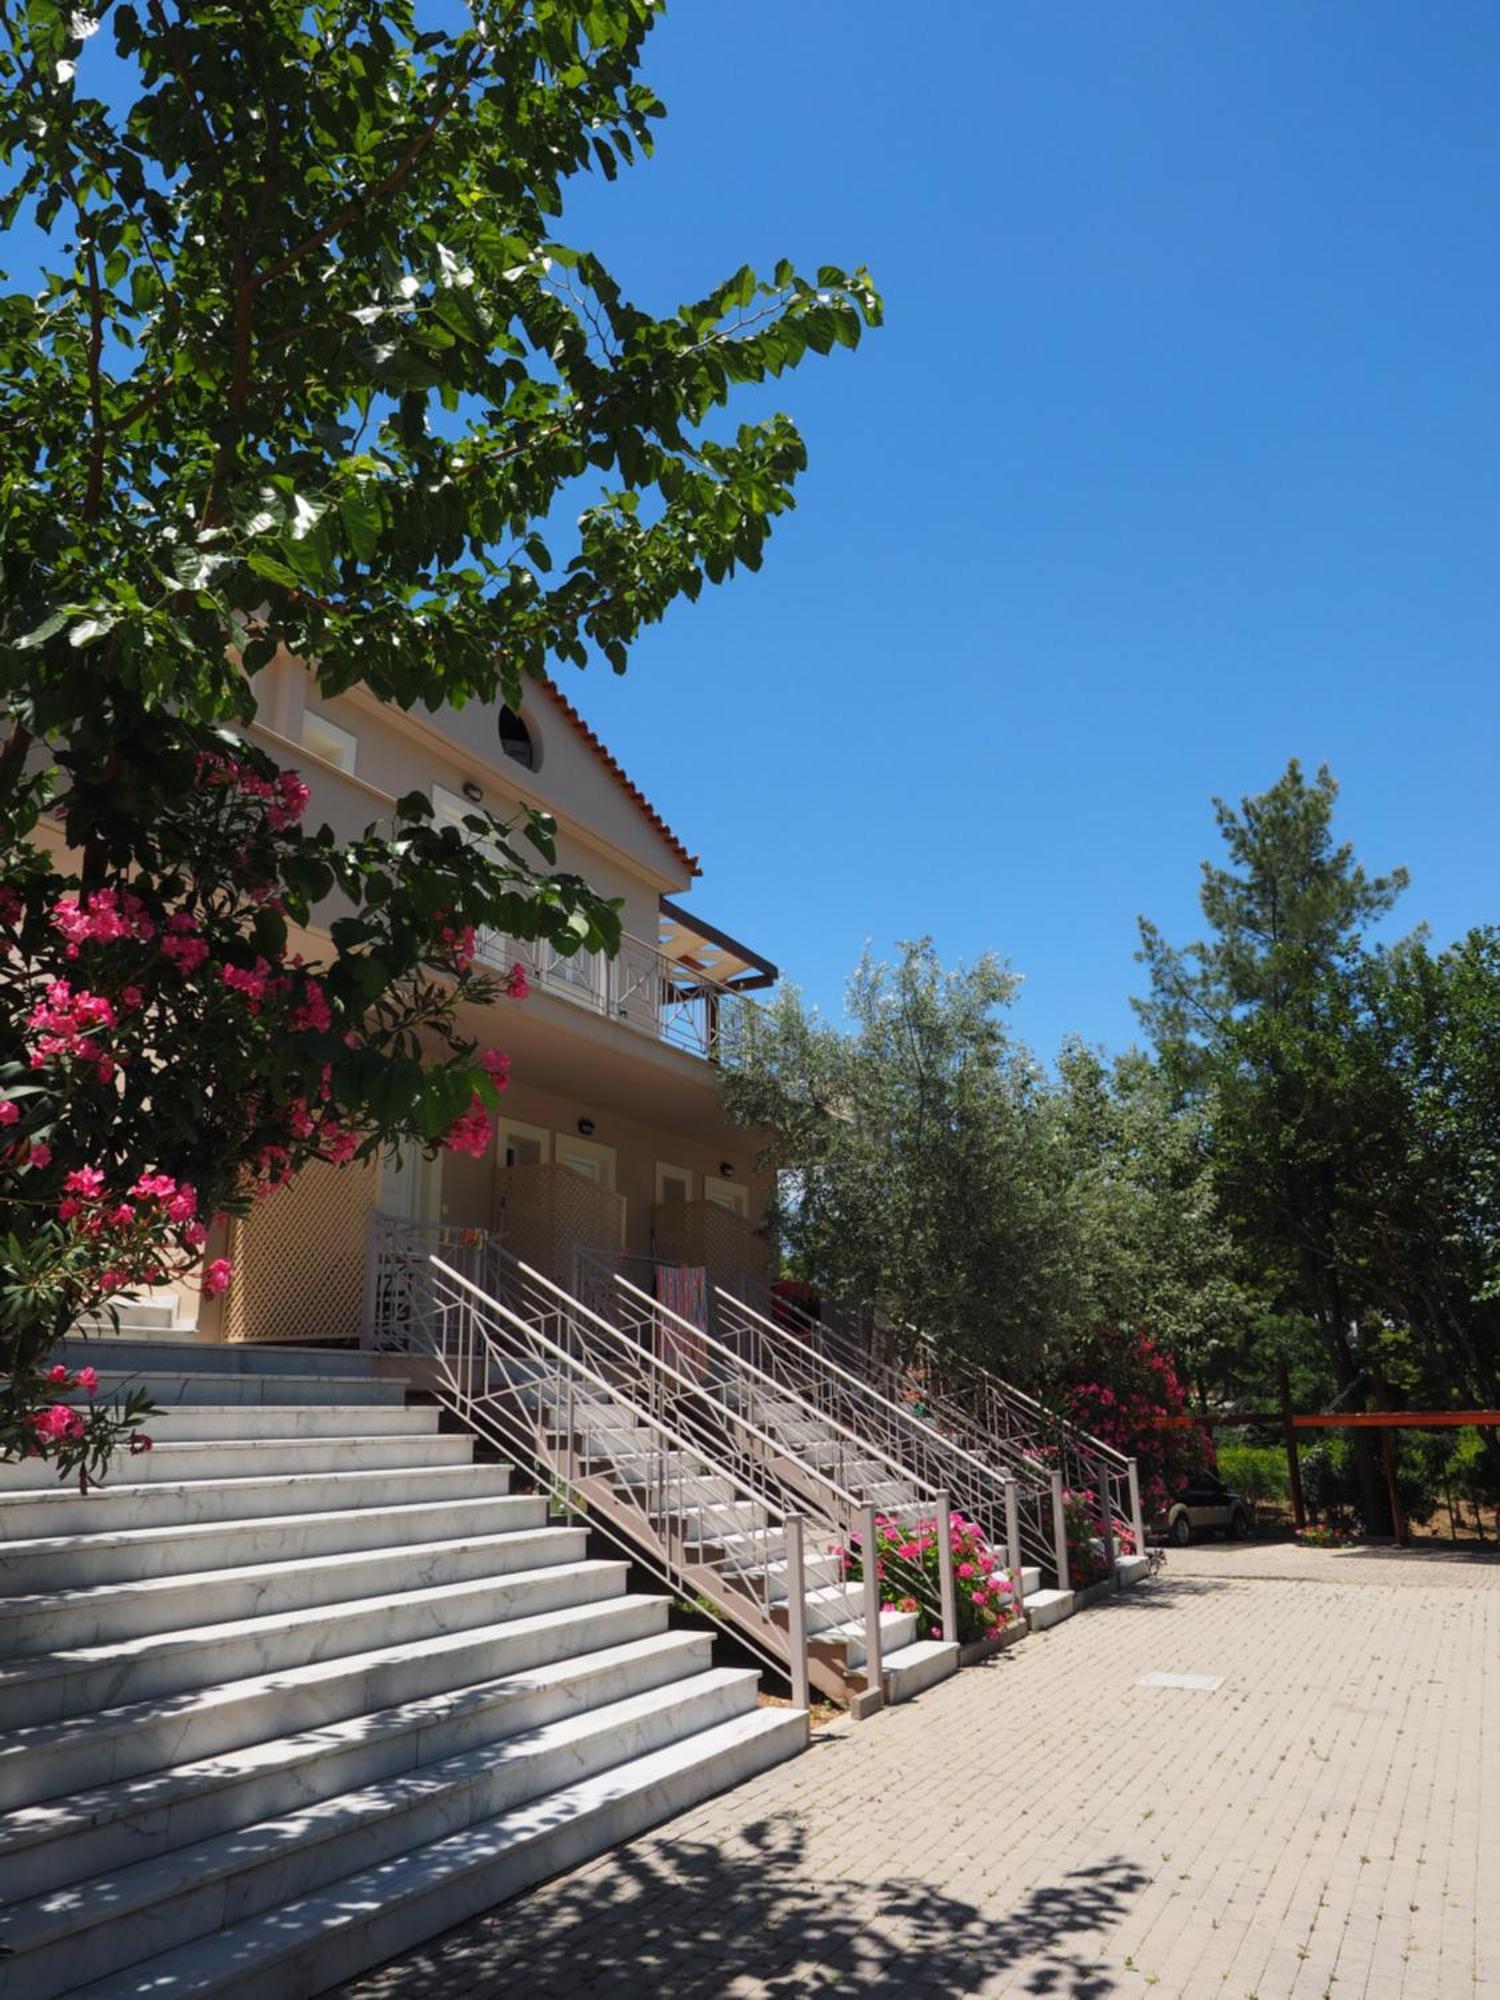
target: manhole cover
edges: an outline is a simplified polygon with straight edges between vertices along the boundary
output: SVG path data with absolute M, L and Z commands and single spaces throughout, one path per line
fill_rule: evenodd
M 1223 1676 L 1159 1672 L 1142 1677 L 1136 1685 L 1148 1687 L 1164 1687 L 1206 1692 L 1216 1691 L 1223 1683 Z

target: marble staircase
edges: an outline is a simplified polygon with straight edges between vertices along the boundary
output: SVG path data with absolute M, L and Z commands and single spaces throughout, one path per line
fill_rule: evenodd
M 51 1996 L 312 1995 L 804 1747 L 806 1714 L 758 1706 L 754 1672 L 714 1665 L 707 1633 L 669 1629 L 667 1598 L 630 1591 L 627 1563 L 589 1558 L 585 1529 L 549 1520 L 545 1500 L 511 1493 L 507 1467 L 476 1461 L 472 1438 L 442 1431 L 437 1409 L 417 1404 L 367 1356 L 329 1350 L 237 1347 L 120 1334 L 70 1346 L 62 1358 L 99 1367 L 103 1393 L 141 1381 L 164 1411 L 149 1423 L 155 1446 L 84 1497 L 37 1461 L 0 1467 L 0 1882 L 0 1996 L 37 2000 Z

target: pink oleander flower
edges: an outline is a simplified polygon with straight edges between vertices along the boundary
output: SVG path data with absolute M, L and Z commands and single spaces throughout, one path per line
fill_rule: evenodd
M 148 1452 L 153 1448 L 153 1441 L 149 1434 L 142 1432 L 137 1432 L 131 1435 L 129 1443 L 129 1449 L 132 1454 Z
M 54 1364 L 47 1372 L 47 1381 L 55 1386 L 66 1386 L 69 1381 L 69 1369 L 63 1364 Z
M 197 1192 L 190 1183 L 181 1183 L 174 1194 L 165 1201 L 165 1213 L 171 1222 L 184 1223 L 191 1221 L 197 1214 Z
M 104 1189 L 105 1179 L 103 1171 L 91 1166 L 86 1166 L 69 1172 L 63 1183 L 65 1193 L 75 1194 L 91 1199 L 97 1197 Z
M 479 1060 L 482 1068 L 499 1089 L 505 1089 L 508 1084 L 511 1060 L 508 1054 L 494 1049 L 486 1049 L 481 1052 Z
M 972 1578 L 976 1572 L 974 1563 L 966 1560 L 957 1564 L 957 1575 L 966 1580 Z
M 8 1098 L 0 1099 L 0 1126 L 7 1127 L 16 1123 L 21 1115 L 18 1105 L 12 1100 Z
M 304 998 L 290 1011 L 289 1024 L 294 1030 L 321 1032 L 330 1029 L 332 1017 L 324 991 L 319 981 L 309 979 L 306 983 Z
M 445 1148 L 465 1153 L 477 1158 L 482 1157 L 491 1143 L 494 1127 L 488 1111 L 477 1093 L 472 1096 L 469 1108 L 448 1130 L 441 1142 Z
M 166 1200 L 177 1192 L 177 1183 L 173 1177 L 163 1174 L 147 1174 L 141 1176 L 128 1192 L 133 1196 L 156 1200 Z
M 525 966 L 518 961 L 511 965 L 505 984 L 505 992 L 508 997 L 520 1001 L 529 997 L 530 987 Z
M 344 1166 L 355 1156 L 360 1142 L 357 1134 L 330 1121 L 325 1121 L 319 1133 L 320 1144 L 325 1157 L 335 1165 Z
M 77 1385 L 83 1389 L 88 1396 L 93 1397 L 97 1392 L 99 1384 L 99 1377 L 97 1371 L 91 1366 L 86 1366 L 79 1370 L 76 1379 Z
M 270 975 L 269 963 L 262 957 L 258 956 L 253 967 L 245 968 L 225 964 L 220 969 L 220 977 L 223 983 L 244 996 L 252 1014 L 258 1014 L 265 996 Z
M 206 1267 L 203 1279 L 203 1290 L 206 1296 L 212 1298 L 220 1296 L 226 1291 L 232 1279 L 233 1269 L 229 1261 L 223 1258 L 214 1260 Z
M 185 978 L 197 971 L 210 955 L 209 945 L 203 938 L 195 936 L 169 936 L 162 939 L 161 952 Z
M 80 1413 L 62 1404 L 56 1404 L 33 1414 L 30 1419 L 31 1428 L 42 1439 L 55 1442 L 70 1440 L 82 1434 L 85 1427 L 84 1419 Z

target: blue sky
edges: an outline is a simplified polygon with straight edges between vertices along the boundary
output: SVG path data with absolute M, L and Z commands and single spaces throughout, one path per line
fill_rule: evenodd
M 1136 914 L 1148 913 L 1180 941 L 1197 934 L 1196 864 L 1214 849 L 1210 797 L 1263 790 L 1294 754 L 1340 778 L 1342 828 L 1370 867 L 1412 869 L 1399 928 L 1425 918 L 1441 941 L 1500 914 L 1497 904 L 1497 625 L 1500 621 L 1500 120 L 1500 13 L 1489 0 L 1421 8 L 1369 0 L 1289 4 L 951 5 L 936 9 L 765 0 L 755 7 L 677 4 L 651 42 L 644 71 L 670 108 L 654 160 L 616 185 L 582 190 L 562 232 L 602 253 L 645 304 L 667 309 L 743 261 L 868 262 L 887 298 L 888 324 L 855 355 L 808 361 L 775 395 L 805 429 L 812 465 L 762 570 L 679 610 L 641 643 L 625 679 L 565 670 L 563 683 L 706 864 L 694 905 L 774 957 L 813 999 L 834 1010 L 860 948 L 930 932 L 949 960 L 996 949 L 1026 976 L 1016 1025 L 1045 1054 L 1070 1030 L 1117 1047 L 1131 1039 Z

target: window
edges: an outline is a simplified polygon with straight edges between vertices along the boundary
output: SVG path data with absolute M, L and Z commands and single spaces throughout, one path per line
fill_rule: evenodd
M 520 716 L 507 706 L 501 706 L 498 726 L 500 743 L 504 755 L 527 769 L 538 769 L 540 761 L 535 742 L 527 725 Z
M 658 1205 L 667 1206 L 685 1205 L 692 1201 L 692 1170 L 657 1161 L 656 1166 L 655 1198 Z
M 355 769 L 357 742 L 356 736 L 313 710 L 305 708 L 301 728 L 301 745 L 313 755 L 343 771 L 353 773 Z

